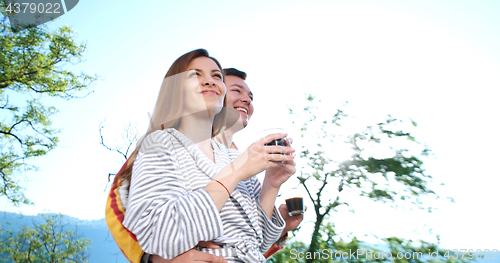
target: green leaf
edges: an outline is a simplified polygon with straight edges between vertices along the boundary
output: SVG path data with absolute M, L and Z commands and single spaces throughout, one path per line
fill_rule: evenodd
M 51 32 L 46 25 L 42 25 L 17 32 L 12 31 L 8 20 L 2 12 L 0 19 L 0 109 L 2 116 L 0 123 L 0 185 L 0 195 L 5 196 L 15 205 L 32 203 L 22 194 L 24 190 L 17 179 L 22 172 L 37 168 L 28 164 L 31 159 L 44 156 L 58 145 L 60 130 L 52 128 L 51 118 L 58 110 L 45 104 L 44 98 L 51 97 L 58 97 L 66 100 L 84 97 L 90 93 L 89 87 L 97 80 L 97 76 L 91 76 L 84 73 L 76 73 L 72 71 L 72 66 L 82 61 L 85 45 L 74 40 L 76 36 L 70 27 L 64 26 L 57 30 Z M 8 95 L 13 95 L 17 98 L 25 98 L 24 105 L 22 99 L 10 100 Z M 5 0 L 0 0 L 0 6 L 5 6 Z

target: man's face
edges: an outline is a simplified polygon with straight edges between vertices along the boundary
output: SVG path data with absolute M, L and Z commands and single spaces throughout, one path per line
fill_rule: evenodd
M 249 120 L 253 113 L 253 105 L 252 103 L 253 99 L 253 95 L 249 88 L 243 79 L 235 76 L 230 75 L 225 77 L 225 82 L 227 89 L 226 95 L 226 99 L 227 107 L 232 107 L 240 112 L 240 118 L 242 121 L 243 127 L 247 126 Z

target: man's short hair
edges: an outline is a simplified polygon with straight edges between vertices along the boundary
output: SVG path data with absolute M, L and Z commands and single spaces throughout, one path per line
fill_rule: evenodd
M 224 76 L 230 76 L 230 75 L 238 77 L 244 80 L 246 80 L 247 74 L 245 72 L 238 70 L 234 68 L 227 68 L 223 69 Z

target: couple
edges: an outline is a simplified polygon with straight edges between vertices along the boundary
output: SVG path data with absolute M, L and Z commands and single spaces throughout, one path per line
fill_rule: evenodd
M 175 61 L 167 73 L 161 88 L 146 137 L 139 144 L 131 157 L 118 173 L 112 186 L 106 207 L 106 219 L 111 232 L 122 251 L 131 262 L 147 261 L 156 262 L 193 262 L 198 261 L 213 262 L 265 262 L 264 252 L 281 237 L 286 237 L 287 231 L 296 228 L 303 217 L 289 217 L 283 204 L 279 211 L 273 206 L 280 187 L 295 171 L 293 151 L 289 144 L 285 147 L 263 145 L 273 140 L 286 137 L 286 134 L 274 134 L 257 141 L 241 154 L 232 143 L 232 135 L 246 126 L 249 118 L 253 114 L 252 95 L 244 81 L 246 75 L 242 72 L 232 69 L 227 70 L 225 80 L 220 64 L 202 48 L 185 54 Z M 254 175 L 267 170 L 262 187 Z

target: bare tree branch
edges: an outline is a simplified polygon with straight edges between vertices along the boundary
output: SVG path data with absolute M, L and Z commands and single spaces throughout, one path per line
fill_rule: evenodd
M 128 158 L 129 152 L 133 144 L 137 141 L 138 137 L 138 133 L 137 129 L 134 128 L 130 122 L 124 131 L 126 133 L 122 134 L 122 139 L 124 140 L 125 146 L 125 150 L 124 151 L 122 147 L 116 146 L 118 147 L 111 147 L 107 145 L 105 141 L 103 136 L 102 131 L 104 128 L 104 121 L 100 122 L 99 126 L 100 144 L 110 151 L 116 152 L 120 154 L 125 160 L 125 162 Z
M 119 154 L 123 157 L 126 162 L 130 154 L 131 154 L 131 150 L 133 146 L 138 140 L 139 136 L 138 135 L 138 130 L 130 122 L 125 126 L 123 131 L 121 135 L 123 146 L 119 146 L 113 147 L 109 146 L 105 140 L 102 132 L 104 128 L 104 124 L 105 120 L 99 123 L 100 144 L 108 150 L 113 152 L 117 152 Z M 111 177 L 116 175 L 116 173 L 108 173 L 108 179 L 104 191 L 108 188 L 108 185 L 111 181 Z

